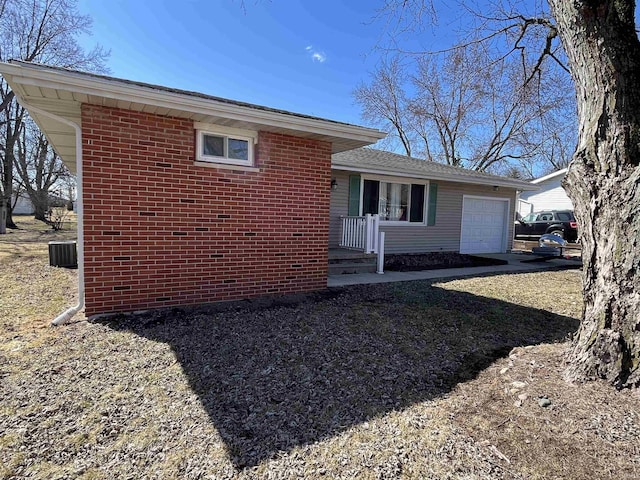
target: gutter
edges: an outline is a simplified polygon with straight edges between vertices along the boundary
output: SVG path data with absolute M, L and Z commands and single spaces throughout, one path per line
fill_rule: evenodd
M 47 117 L 74 128 L 76 135 L 76 185 L 77 235 L 78 275 L 78 303 L 60 314 L 50 323 L 54 326 L 60 325 L 67 322 L 84 307 L 85 299 L 84 266 L 84 244 L 83 221 L 83 188 L 82 165 L 82 136 L 81 127 L 77 124 L 67 119 L 33 106 L 21 99 L 20 102 L 29 112 L 33 112 Z

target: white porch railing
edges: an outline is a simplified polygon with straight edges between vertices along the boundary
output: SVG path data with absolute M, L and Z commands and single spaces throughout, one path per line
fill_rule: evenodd
M 343 248 L 361 250 L 365 253 L 379 253 L 379 215 L 368 214 L 364 216 L 341 216 L 341 233 L 339 246 Z

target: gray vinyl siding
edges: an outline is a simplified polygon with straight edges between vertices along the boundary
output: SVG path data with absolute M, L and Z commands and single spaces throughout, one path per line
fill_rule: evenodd
M 337 180 L 337 189 L 331 191 L 330 204 L 330 218 L 329 241 L 329 248 L 335 248 L 339 246 L 341 223 L 340 216 L 348 216 L 349 172 L 337 171 L 333 170 L 331 178 Z
M 423 225 L 381 226 L 381 230 L 385 232 L 385 253 L 417 253 L 447 251 L 459 251 L 462 216 L 463 195 L 468 195 L 510 199 L 509 206 L 508 239 L 507 250 L 512 249 L 514 209 L 516 204 L 516 190 L 509 188 L 501 187 L 496 191 L 490 186 L 438 181 L 438 194 L 436 212 L 436 223 L 432 226 Z M 339 215 L 347 215 L 348 207 L 348 172 L 333 171 L 331 176 L 338 181 L 338 190 L 332 191 L 331 201 L 330 247 L 337 247 L 339 241 L 340 223 Z

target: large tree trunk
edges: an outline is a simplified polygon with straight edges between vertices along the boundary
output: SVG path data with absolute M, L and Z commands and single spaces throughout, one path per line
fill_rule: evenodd
M 3 205 L 3 213 L 0 217 L 0 233 L 6 233 L 6 228 L 17 228 L 12 217 L 12 209 L 11 205 L 13 192 L 14 164 L 15 159 L 14 154 L 15 143 L 17 138 L 18 126 L 9 124 L 4 129 L 3 147 L 0 147 L 4 149 L 2 161 L 1 174 L 2 187 L 1 189 L 2 195 L 0 201 Z M 5 118 L 11 118 L 12 110 L 8 113 L 5 112 Z
M 6 207 L 3 202 L 0 201 L 0 234 L 6 234 L 6 223 L 7 211 Z
M 6 233 L 6 228 L 17 228 L 13 220 L 11 203 L 13 190 L 13 184 L 12 186 L 13 177 L 12 172 L 7 176 L 5 171 L 3 177 L 2 194 L 0 194 L 0 234 Z M 6 164 L 3 168 L 7 168 Z M 10 155 L 4 155 L 8 157 Z
M 46 222 L 48 221 L 47 215 L 48 209 L 48 205 L 46 205 L 40 202 L 34 203 L 32 201 L 34 208 L 34 219 Z
M 640 91 L 640 45 L 635 29 L 634 16 L 635 2 L 627 0 L 549 0 L 567 56 L 576 88 L 579 119 L 579 143 L 564 184 L 574 204 L 582 242 L 584 305 L 583 319 L 571 349 L 566 377 L 571 381 L 581 381 L 599 378 L 605 379 L 620 388 L 640 386 Z
M 40 188 L 34 189 L 32 185 L 27 185 L 27 191 L 31 202 L 34 208 L 34 215 L 35 219 L 46 222 L 48 221 L 47 214 L 49 210 L 50 204 L 49 199 L 48 186 L 44 189 Z

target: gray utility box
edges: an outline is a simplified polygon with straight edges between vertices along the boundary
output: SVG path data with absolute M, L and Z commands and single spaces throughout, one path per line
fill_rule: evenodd
M 78 264 L 77 257 L 77 241 L 53 241 L 48 243 L 50 265 L 56 267 L 77 268 Z

